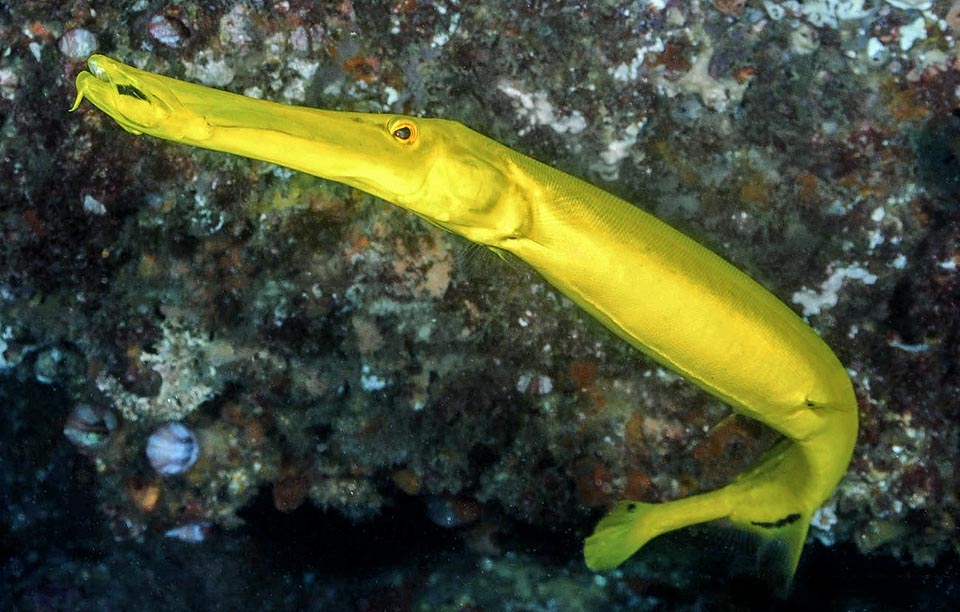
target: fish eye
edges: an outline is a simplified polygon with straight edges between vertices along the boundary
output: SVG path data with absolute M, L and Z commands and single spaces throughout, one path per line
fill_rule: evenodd
M 413 144 L 417 138 L 417 133 L 416 126 L 412 123 L 408 121 L 400 121 L 391 128 L 391 134 L 396 140 L 404 144 Z

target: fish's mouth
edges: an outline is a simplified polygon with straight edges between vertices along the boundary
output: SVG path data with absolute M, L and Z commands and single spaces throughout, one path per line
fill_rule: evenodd
M 135 134 L 140 134 L 168 119 L 171 108 L 163 99 L 162 93 L 164 88 L 161 82 L 152 83 L 149 74 L 101 55 L 94 55 L 87 59 L 88 70 L 80 72 L 76 79 L 77 96 L 70 110 L 75 111 L 85 98 L 110 116 L 124 129 Z
M 93 55 L 88 60 L 88 66 L 89 72 L 99 80 L 106 83 L 111 83 L 110 72 L 106 66 L 111 64 L 115 72 L 120 73 L 127 67 L 102 56 Z M 133 84 L 123 84 L 117 83 L 116 88 L 118 95 L 124 96 L 129 96 L 140 100 L 149 102 L 150 100 L 147 95 Z
M 100 85 L 90 78 L 105 84 L 111 83 L 109 66 L 115 62 L 104 56 L 98 55 L 91 55 L 87 61 L 87 70 L 79 73 L 76 80 L 77 95 L 69 111 L 74 112 L 85 97 L 90 97 L 90 93 L 105 93 L 99 89 Z M 118 86 L 117 92 L 122 95 L 124 89 L 132 86 Z M 140 99 L 146 99 L 142 91 L 134 87 L 141 97 Z M 101 105 L 94 103 L 99 107 Z

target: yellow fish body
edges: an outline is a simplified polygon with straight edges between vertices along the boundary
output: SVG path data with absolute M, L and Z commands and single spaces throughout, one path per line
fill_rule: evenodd
M 822 339 L 789 308 L 755 281 L 709 250 L 644 211 L 600 189 L 495 142 L 457 122 L 404 116 L 326 111 L 256 100 L 142 71 L 96 54 L 77 78 L 77 106 L 85 97 L 129 131 L 263 160 L 356 187 L 406 209 L 443 228 L 498 251 L 510 253 L 536 269 L 547 281 L 627 342 L 750 418 L 761 421 L 784 437 L 727 487 L 656 505 L 624 500 L 614 507 L 585 542 L 585 563 L 594 570 L 613 569 L 655 536 L 686 526 L 723 518 L 782 547 L 785 575 L 793 575 L 800 556 L 812 514 L 832 493 L 849 465 L 857 434 L 857 402 L 846 370 Z

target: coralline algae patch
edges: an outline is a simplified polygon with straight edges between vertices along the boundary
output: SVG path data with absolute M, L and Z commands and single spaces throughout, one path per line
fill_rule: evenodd
M 217 375 L 217 366 L 233 358 L 232 350 L 225 345 L 210 342 L 193 334 L 178 324 L 168 321 L 162 328 L 162 337 L 155 347 L 155 352 L 141 352 L 137 355 L 141 365 L 133 367 L 145 367 L 159 379 L 159 387 L 154 395 L 146 396 L 125 390 L 121 382 L 107 375 L 100 376 L 96 382 L 98 388 L 120 411 L 126 419 L 135 420 L 142 417 L 163 420 L 178 420 L 190 414 L 206 401 L 215 397 L 223 382 Z
M 400 2 L 374 8 L 350 1 L 322 9 L 295 3 L 199 5 L 113 7 L 61 16 L 26 2 L 0 24 L 0 104 L 9 122 L 0 149 L 12 161 L 2 179 L 11 198 L 2 210 L 4 276 L 0 279 L 0 370 L 65 392 L 73 407 L 51 417 L 91 469 L 99 509 L 114 536 L 146 541 L 161 536 L 197 543 L 229 534 L 243 508 L 262 491 L 278 514 L 311 505 L 363 522 L 412 499 L 428 520 L 461 535 L 469 550 L 492 556 L 468 584 L 505 584 L 518 575 L 510 544 L 531 525 L 578 540 L 616 499 L 666 500 L 723 484 L 769 444 L 768 433 L 737 420 L 718 425 L 728 410 L 625 346 L 529 272 L 345 188 L 262 164 L 132 137 L 87 107 L 65 116 L 82 53 L 95 48 L 150 70 L 268 99 L 348 110 L 452 117 L 655 211 L 753 274 L 810 321 L 849 367 L 860 399 L 863 430 L 848 478 L 815 518 L 813 538 L 924 564 L 957 547 L 957 426 L 951 412 L 957 393 L 951 322 L 960 319 L 957 188 L 957 37 L 960 3 L 771 0 L 763 2 L 488 3 Z M 182 471 L 164 475 L 150 462 L 149 439 L 171 422 L 191 432 L 196 445 L 166 447 Z M 650 591 L 616 575 L 606 587 L 589 582 L 583 597 Z M 540 606 L 583 576 L 575 571 L 570 581 L 527 591 Z
M 846 281 L 857 281 L 870 285 L 876 283 L 877 277 L 858 264 L 853 264 L 832 271 L 829 276 L 820 286 L 819 291 L 805 289 L 794 293 L 792 297 L 793 302 L 802 306 L 804 316 L 819 315 L 822 310 L 836 306 L 838 299 L 838 294 Z

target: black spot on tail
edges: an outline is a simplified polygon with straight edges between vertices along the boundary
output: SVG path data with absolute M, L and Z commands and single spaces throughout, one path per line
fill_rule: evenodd
M 795 513 L 773 522 L 751 522 L 752 525 L 767 529 L 777 529 L 793 523 L 800 519 L 801 515 L 799 513 Z

